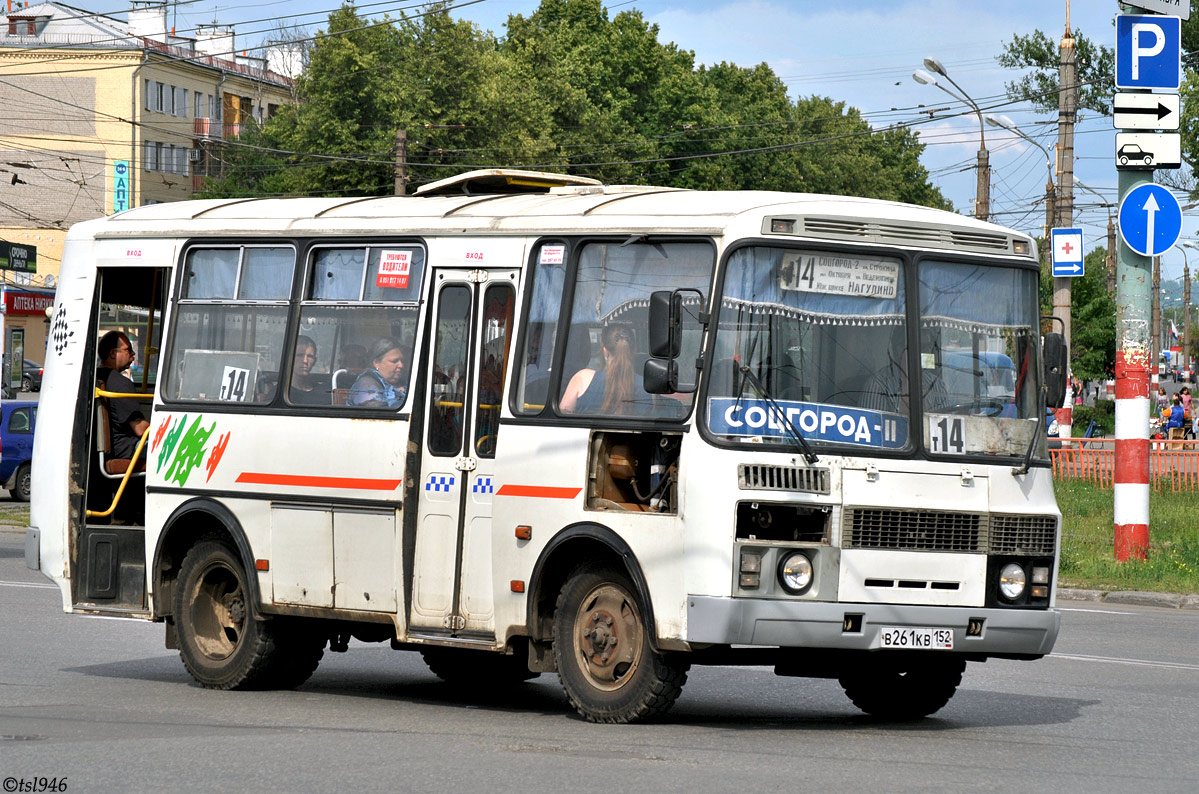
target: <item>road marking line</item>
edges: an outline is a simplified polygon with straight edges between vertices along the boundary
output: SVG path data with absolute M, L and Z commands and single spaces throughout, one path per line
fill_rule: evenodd
M 1179 663 L 1097 656 L 1078 654 L 1051 653 L 1048 658 L 1055 658 L 1079 661 L 1088 661 L 1139 666 L 1145 666 L 1199 671 L 1199 664 Z
M 0 586 L 24 587 L 35 588 L 58 589 L 57 585 L 52 584 L 32 583 L 9 581 L 0 581 Z
M 1058 607 L 1059 611 L 1068 612 L 1081 612 L 1101 614 L 1128 615 L 1140 614 L 1132 612 L 1082 608 L 1070 608 Z

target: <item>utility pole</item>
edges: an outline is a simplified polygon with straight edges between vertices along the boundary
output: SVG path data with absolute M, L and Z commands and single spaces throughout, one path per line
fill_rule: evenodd
M 1075 43 L 1069 24 L 1069 5 L 1067 4 L 1066 30 L 1060 43 L 1059 100 L 1056 217 L 1056 227 L 1073 227 L 1073 192 L 1074 126 L 1077 114 L 1077 69 Z M 1072 350 L 1071 299 L 1071 277 L 1054 277 L 1054 315 L 1062 321 L 1063 333 L 1068 350 Z M 1069 400 L 1071 390 L 1067 390 L 1066 402 L 1057 416 L 1062 437 L 1070 437 L 1072 421 L 1072 407 Z
M 1153 257 L 1152 286 L 1151 328 L 1154 334 L 1151 361 L 1150 382 L 1151 402 L 1156 399 L 1157 390 L 1159 386 L 1159 367 L 1162 335 L 1162 317 L 1160 295 L 1160 256 Z
M 406 129 L 398 129 L 396 135 L 396 148 L 394 172 L 394 195 L 401 196 L 406 194 L 407 172 L 407 136 Z
M 1192 367 L 1191 363 L 1190 340 L 1190 331 L 1191 313 L 1190 309 L 1191 293 L 1191 286 L 1189 264 L 1185 264 L 1184 269 L 1184 291 L 1183 295 L 1184 305 L 1184 319 L 1182 360 L 1184 372 L 1190 372 Z
M 1114 295 L 1116 288 L 1116 273 L 1117 249 L 1115 223 L 1110 208 L 1108 212 L 1107 239 L 1107 253 L 1105 262 L 1107 270 L 1107 277 L 1106 281 L 1108 293 Z

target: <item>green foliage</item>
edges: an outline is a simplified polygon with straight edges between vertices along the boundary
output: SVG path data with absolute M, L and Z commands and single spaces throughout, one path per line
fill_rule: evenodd
M 1060 581 L 1067 586 L 1107 590 L 1137 590 L 1182 593 L 1199 593 L 1199 525 L 1194 520 L 1194 493 L 1174 493 L 1160 486 L 1150 493 L 1150 542 L 1147 560 L 1118 563 L 1114 558 L 1113 492 L 1083 481 L 1073 480 L 1055 480 L 1055 492 L 1063 517 Z
M 1114 297 L 1107 291 L 1106 248 L 1096 248 L 1085 257 L 1085 276 L 1073 279 L 1071 292 L 1072 346 L 1070 353 L 1072 371 L 1080 378 L 1091 380 L 1107 378 L 1114 371 L 1116 340 L 1116 314 Z
M 1072 437 L 1082 437 L 1092 421 L 1096 421 L 1098 430 L 1094 437 L 1102 436 L 1109 437 L 1114 436 L 1114 401 L 1104 400 L 1099 400 L 1094 407 L 1085 405 L 1077 405 L 1073 407 L 1072 416 Z
M 827 97 L 790 100 L 784 83 L 767 65 L 695 67 L 693 53 L 658 41 L 659 30 L 634 9 L 610 17 L 600 0 L 544 0 L 530 16 L 510 15 L 503 39 L 451 18 L 444 2 L 385 24 L 369 24 L 348 4 L 330 15 L 328 32 L 342 34 L 316 39 L 306 71 L 296 83 L 297 105 L 284 108 L 259 130 L 247 131 L 226 158 L 219 178 L 210 179 L 205 195 L 378 195 L 393 191 L 397 129 L 408 131 L 407 168 L 415 185 L 474 168 L 510 166 L 568 171 L 613 183 L 656 184 L 701 189 L 765 189 L 859 195 L 952 209 L 919 161 L 923 146 L 914 132 L 905 128 L 874 131 L 856 110 Z
M 1059 102 L 1060 38 L 1052 38 L 1041 31 L 1037 30 L 1026 36 L 1016 35 L 1005 46 L 1004 51 L 997 59 L 1001 66 L 1012 69 L 1031 69 L 1032 71 L 1006 86 L 1008 97 L 1014 101 L 1025 101 L 1042 111 L 1057 111 Z M 1111 96 L 1114 91 L 1114 51 L 1092 41 L 1079 32 L 1074 31 L 1078 85 L 1078 106 L 1106 115 L 1111 115 Z

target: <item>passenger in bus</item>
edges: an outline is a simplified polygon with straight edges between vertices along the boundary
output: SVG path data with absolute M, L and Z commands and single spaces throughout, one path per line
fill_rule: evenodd
M 140 393 L 134 383 L 122 373 L 132 365 L 135 355 L 127 335 L 119 330 L 113 330 L 105 334 L 99 342 L 98 353 L 101 363 L 95 375 L 105 391 L 126 394 Z M 149 427 L 149 422 L 141 410 L 142 404 L 137 399 L 118 398 L 107 401 L 111 440 L 111 458 L 131 460 L 138 441 Z
M 399 342 L 392 337 L 382 337 L 371 346 L 370 355 L 371 366 L 358 377 L 351 389 L 347 401 L 347 405 L 358 407 L 379 407 L 396 408 L 402 405 L 406 395 L 404 354 Z
M 603 355 L 605 364 L 602 372 L 589 368 L 580 369 L 570 380 L 560 402 L 563 411 L 593 414 L 626 414 L 641 413 L 646 399 L 640 374 L 634 370 L 632 353 L 633 335 L 630 327 L 618 325 L 607 325 L 602 332 Z
M 309 336 L 299 335 L 297 339 L 291 379 L 289 398 L 293 404 L 308 405 L 327 405 L 329 401 L 328 389 L 322 389 L 318 380 L 311 371 L 317 357 L 317 346 Z

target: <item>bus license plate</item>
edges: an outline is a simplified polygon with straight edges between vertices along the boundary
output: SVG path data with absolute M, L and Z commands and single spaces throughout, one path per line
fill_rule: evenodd
M 916 649 L 939 650 L 952 650 L 954 637 L 952 629 L 938 628 L 908 627 L 880 627 L 880 646 L 885 649 Z

